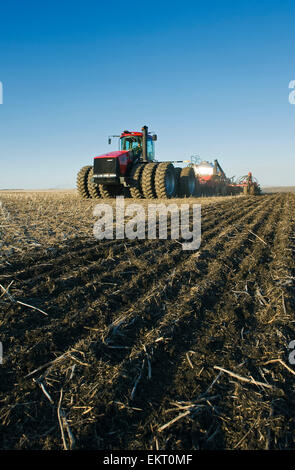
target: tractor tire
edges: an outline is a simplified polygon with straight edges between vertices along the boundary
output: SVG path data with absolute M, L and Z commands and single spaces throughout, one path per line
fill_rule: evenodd
M 244 186 L 243 189 L 243 193 L 244 195 L 248 195 L 249 193 L 248 186 Z
M 176 187 L 175 196 L 178 197 L 180 196 L 180 176 L 182 168 L 178 167 L 175 167 L 175 173 Z
M 99 186 L 93 183 L 91 180 L 93 176 L 93 168 L 91 168 L 88 174 L 88 177 L 87 186 L 90 197 L 94 199 L 98 199 L 101 198 L 100 189 L 99 191 Z
M 208 188 L 208 184 L 206 183 L 201 186 L 203 186 L 202 191 L 202 195 L 203 197 L 207 197 L 209 192 Z
M 122 194 L 122 191 L 120 186 L 110 185 L 103 184 L 99 184 L 99 191 L 102 198 L 107 199 L 114 198 Z
M 195 190 L 193 195 L 196 197 L 200 197 L 202 194 L 202 188 L 198 178 L 195 176 L 196 179 Z
M 157 196 L 155 189 L 155 175 L 157 167 L 157 163 L 148 163 L 146 164 L 145 164 L 142 172 L 141 181 L 141 185 L 143 196 L 147 199 L 155 199 Z
M 78 173 L 77 178 L 76 186 L 79 194 L 83 199 L 87 199 L 91 197 L 91 196 L 88 189 L 88 177 L 89 173 L 92 168 L 92 166 L 83 166 Z
M 220 192 L 221 196 L 226 196 L 228 193 L 228 189 L 226 184 L 222 184 L 220 188 Z
M 181 170 L 180 179 L 180 190 L 182 197 L 189 197 L 193 195 L 194 195 L 195 190 L 196 186 L 196 179 L 195 174 L 193 168 L 189 167 L 186 167 Z
M 132 168 L 130 177 L 131 179 L 131 185 L 129 189 L 132 198 L 140 199 L 143 198 L 142 186 L 141 183 L 142 177 L 142 173 L 144 169 L 145 164 L 139 163 Z
M 174 197 L 177 189 L 176 184 L 175 174 L 175 170 L 173 164 L 168 162 L 161 162 L 157 166 L 155 177 L 155 186 L 156 194 L 158 198 L 168 199 Z
M 126 198 L 131 198 L 130 188 L 128 187 L 124 187 L 124 185 L 122 191 L 121 195 L 125 196 L 123 197 Z

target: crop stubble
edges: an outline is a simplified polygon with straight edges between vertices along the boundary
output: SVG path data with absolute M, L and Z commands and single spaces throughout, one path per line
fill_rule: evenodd
M 66 415 L 65 431 L 70 429 L 76 444 L 67 438 L 68 446 L 87 449 L 265 449 L 292 448 L 294 443 L 294 375 L 280 362 L 268 362 L 279 359 L 288 364 L 288 343 L 294 339 L 294 232 L 295 196 L 291 194 L 276 194 L 258 197 L 210 198 L 202 200 L 202 246 L 197 252 L 183 252 L 180 244 L 172 240 L 119 240 L 98 242 L 92 238 L 91 213 L 94 202 L 80 202 L 75 195 L 2 195 L 2 221 L 3 259 L 0 268 L 0 282 L 14 298 L 47 312 L 47 317 L 39 311 L 11 301 L 4 291 L 1 297 L 0 338 L 4 347 L 4 362 L 0 367 L 1 449 L 58 449 L 63 447 L 57 409 Z M 220 371 L 218 366 L 250 381 L 246 382 Z M 248 383 L 255 380 L 269 386 Z

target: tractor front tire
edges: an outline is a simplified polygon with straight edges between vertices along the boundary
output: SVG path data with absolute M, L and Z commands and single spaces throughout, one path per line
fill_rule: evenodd
M 101 198 L 100 189 L 99 191 L 99 186 L 92 182 L 93 172 L 93 168 L 91 168 L 88 174 L 87 184 L 88 192 L 91 198 L 96 199 L 97 199 Z
M 78 173 L 77 178 L 77 189 L 79 194 L 83 199 L 87 199 L 91 197 L 91 196 L 88 189 L 88 177 L 89 173 L 92 168 L 91 166 L 83 166 Z
M 122 194 L 122 188 L 119 186 L 113 185 L 99 184 L 99 191 L 102 198 L 107 199 L 114 198 Z
M 142 174 L 145 165 L 141 163 L 138 163 L 132 168 L 130 177 L 131 181 L 130 192 L 132 198 L 134 198 L 138 199 L 143 198 L 142 185 L 141 187 L 142 178 Z

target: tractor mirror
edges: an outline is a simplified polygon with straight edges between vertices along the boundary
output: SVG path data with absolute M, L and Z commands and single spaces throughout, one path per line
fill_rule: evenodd
M 157 136 L 155 133 L 152 137 L 153 142 L 154 141 L 157 141 Z
M 108 143 L 110 146 L 111 142 L 111 138 L 108 138 Z

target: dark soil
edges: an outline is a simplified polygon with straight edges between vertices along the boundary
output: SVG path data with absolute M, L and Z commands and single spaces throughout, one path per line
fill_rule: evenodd
M 3 363 L 0 367 L 0 449 L 64 449 L 59 420 L 63 422 L 65 445 L 79 449 L 148 449 L 173 450 L 196 449 L 294 449 L 295 421 L 295 370 L 289 360 L 289 342 L 295 339 L 295 257 L 295 194 L 286 193 L 225 199 L 202 208 L 202 245 L 197 252 L 183 251 L 180 243 L 173 240 L 132 240 L 96 241 L 91 235 L 78 237 L 58 244 L 52 249 L 15 253 L 0 268 L 0 282 L 10 293 L 0 292 L 0 340 L 3 344 Z M 38 308 L 34 309 L 16 301 Z

